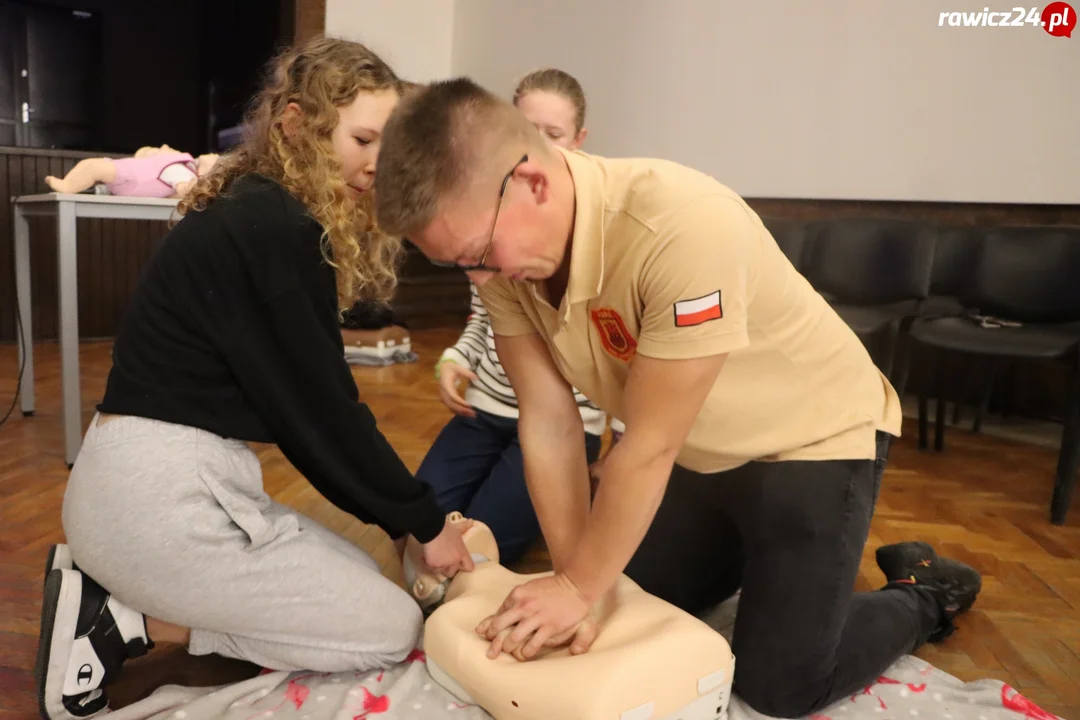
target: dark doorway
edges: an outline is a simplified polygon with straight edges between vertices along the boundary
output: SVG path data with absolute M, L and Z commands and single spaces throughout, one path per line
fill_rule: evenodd
M 219 150 L 222 132 L 235 128 L 271 57 L 292 39 L 295 0 L 175 0 L 165 3 L 142 0 L 0 0 L 0 146 L 10 146 L 127 154 L 141 146 L 165 144 L 195 154 Z
M 4 80 L 0 85 L 0 143 L 39 148 L 87 148 L 99 144 L 101 137 L 101 50 L 103 39 L 101 19 L 97 13 L 20 0 L 0 0 L 0 47 L 4 48 L 0 68 Z

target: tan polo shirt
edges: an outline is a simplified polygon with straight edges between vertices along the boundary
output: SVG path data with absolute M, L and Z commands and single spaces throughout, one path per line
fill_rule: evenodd
M 558 310 L 549 304 L 544 283 L 516 282 L 498 275 L 479 288 L 495 334 L 510 336 L 540 332 L 564 378 L 609 414 L 624 419 L 623 390 L 635 355 L 664 359 L 685 359 L 729 354 L 676 462 L 697 472 L 717 472 L 755 460 L 874 459 L 878 428 L 899 437 L 902 417 L 898 397 L 855 334 L 795 269 L 752 209 L 733 191 L 704 174 L 671 162 L 652 159 L 609 159 L 562 149 L 577 191 L 569 285 Z

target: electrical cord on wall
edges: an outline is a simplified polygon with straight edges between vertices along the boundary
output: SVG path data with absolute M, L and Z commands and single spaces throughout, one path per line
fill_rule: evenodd
M 20 353 L 19 370 L 15 394 L 10 407 L 0 421 L 0 428 L 8 420 L 15 408 L 19 398 L 21 390 L 21 384 L 25 370 L 26 354 L 26 349 L 24 331 L 21 322 L 21 311 L 19 305 L 18 294 L 16 293 L 15 299 L 16 321 L 20 341 L 19 345 Z

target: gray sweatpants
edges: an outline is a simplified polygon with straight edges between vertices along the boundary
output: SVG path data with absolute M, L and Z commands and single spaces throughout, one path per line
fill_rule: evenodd
M 263 489 L 260 461 L 247 444 L 188 427 L 126 416 L 91 423 L 68 482 L 63 507 L 63 527 L 75 564 L 124 604 L 152 618 L 192 629 L 188 651 L 196 655 L 213 653 L 249 661 L 274 670 L 363 671 L 399 663 L 419 643 L 423 617 L 415 600 L 380 573 L 377 563 L 364 551 L 316 522 L 271 500 Z

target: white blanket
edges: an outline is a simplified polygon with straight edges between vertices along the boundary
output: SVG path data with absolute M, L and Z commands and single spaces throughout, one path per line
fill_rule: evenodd
M 422 650 L 415 650 L 404 663 L 386 671 L 362 673 L 300 673 L 268 672 L 240 683 L 216 687 L 184 688 L 176 686 L 163 686 L 147 698 L 110 714 L 111 720 L 360 720 L 369 718 L 383 720 L 490 720 L 490 716 L 477 706 L 463 704 L 430 678 Z M 910 655 L 901 659 L 873 684 L 804 720 L 1021 720 L 1058 720 L 1055 716 L 1037 707 L 1008 685 L 993 679 L 965 683 Z M 728 602 L 705 619 L 729 639 L 737 603 Z M 761 720 L 766 717 L 745 706 L 736 694 L 729 709 L 729 720 Z
M 146 699 L 110 714 L 111 720 L 250 720 L 275 718 L 279 720 L 359 720 L 378 716 L 378 720 L 490 720 L 490 716 L 477 706 L 463 705 L 431 679 L 419 652 L 413 660 L 383 672 L 326 674 L 270 672 L 234 685 L 206 688 L 162 687 Z M 964 683 L 914 657 L 905 657 L 895 664 L 878 682 L 810 717 L 806 720 L 1018 720 L 1022 718 L 1057 720 L 996 679 Z M 760 720 L 765 717 L 744 705 L 736 695 L 729 710 L 729 720 Z

